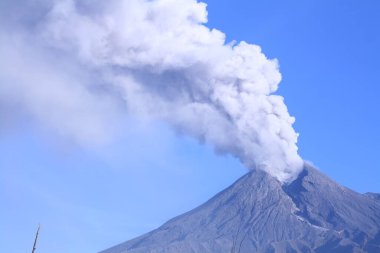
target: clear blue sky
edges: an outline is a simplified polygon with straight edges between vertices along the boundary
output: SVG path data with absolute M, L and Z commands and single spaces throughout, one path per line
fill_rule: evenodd
M 84 150 L 33 128 L 26 122 L 22 128 L 4 130 L 0 135 L 0 198 L 2 205 L 0 212 L 0 252 L 18 253 L 31 251 L 35 230 L 40 221 L 42 225 L 40 239 L 37 252 L 78 253 L 98 251 L 153 229 L 174 216 L 182 213 L 202 203 L 245 173 L 245 169 L 234 158 L 215 155 L 212 150 L 187 137 L 178 136 L 161 124 L 141 129 L 137 125 L 126 131 L 125 136 L 116 143 L 98 150 Z M 278 93 L 284 96 L 290 112 L 296 119 L 295 129 L 300 133 L 299 142 L 300 153 L 303 158 L 311 161 L 328 175 L 340 183 L 360 192 L 380 192 L 380 117 L 378 99 L 380 89 L 379 64 L 380 54 L 380 2 L 375 0 L 370 1 L 338 0 L 290 1 L 274 0 L 209 0 L 209 27 L 218 28 L 227 34 L 229 40 L 245 41 L 260 45 L 267 56 L 279 59 L 283 80 Z

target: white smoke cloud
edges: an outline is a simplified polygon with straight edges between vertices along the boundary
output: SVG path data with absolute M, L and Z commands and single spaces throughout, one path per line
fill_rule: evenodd
M 196 138 L 214 147 L 217 152 L 235 155 L 249 170 L 258 168 L 268 172 L 284 182 L 292 180 L 302 168 L 303 162 L 297 152 L 297 135 L 292 126 L 294 118 L 290 116 L 281 96 L 273 95 L 281 79 L 276 60 L 267 59 L 258 46 L 242 42 L 237 44 L 225 42 L 225 35 L 220 31 L 206 27 L 207 17 L 206 5 L 193 0 L 125 0 L 95 1 L 59 0 L 50 5 L 44 1 L 39 1 L 41 15 L 35 15 L 12 24 L 13 32 L 1 33 L 0 52 L 7 52 L 0 62 L 0 104 L 10 99 L 17 102 L 21 107 L 42 122 L 64 134 L 70 135 L 82 141 L 91 142 L 103 141 L 114 130 L 110 128 L 124 115 L 166 121 L 178 131 Z

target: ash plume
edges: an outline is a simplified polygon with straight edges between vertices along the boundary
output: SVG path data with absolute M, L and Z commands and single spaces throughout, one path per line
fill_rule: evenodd
M 297 152 L 297 134 L 293 128 L 294 118 L 290 116 L 282 96 L 275 95 L 281 79 L 277 61 L 265 57 L 259 46 L 246 43 L 226 43 L 225 36 L 220 30 L 206 28 L 207 18 L 206 4 L 191 0 L 123 0 L 97 1 L 61 0 L 53 1 L 37 0 L 3 4 L 2 13 L 12 12 L 1 17 L 0 50 L 3 54 L 0 63 L 0 104 L 11 104 L 51 129 L 85 142 L 101 142 L 113 132 L 112 125 L 121 118 L 131 116 L 166 122 L 179 132 L 193 137 L 215 148 L 218 153 L 227 153 L 237 157 L 249 170 L 260 169 L 273 175 L 283 182 L 290 181 L 295 178 L 304 164 Z

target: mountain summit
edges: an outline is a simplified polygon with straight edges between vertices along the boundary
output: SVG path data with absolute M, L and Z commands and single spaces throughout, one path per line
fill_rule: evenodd
M 172 219 L 157 229 L 139 237 L 104 251 L 101 253 L 236 253 L 347 253 L 380 253 L 380 200 L 378 194 L 359 194 L 336 183 L 310 165 L 306 164 L 304 168 L 296 180 L 287 185 L 282 184 L 276 179 L 263 171 L 252 171 L 242 177 L 229 187 L 196 209 Z

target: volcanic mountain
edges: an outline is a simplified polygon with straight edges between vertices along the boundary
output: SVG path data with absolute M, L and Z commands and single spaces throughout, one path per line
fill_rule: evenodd
M 304 168 L 296 180 L 289 184 L 281 184 L 278 180 L 264 172 L 258 170 L 250 172 L 238 180 L 232 185 L 196 209 L 172 219 L 157 229 L 139 237 L 126 242 L 104 251 L 102 253 L 234 253 L 333 253 L 380 253 L 380 195 L 372 193 L 360 194 L 338 184 L 327 177 L 310 165 L 305 164 Z

